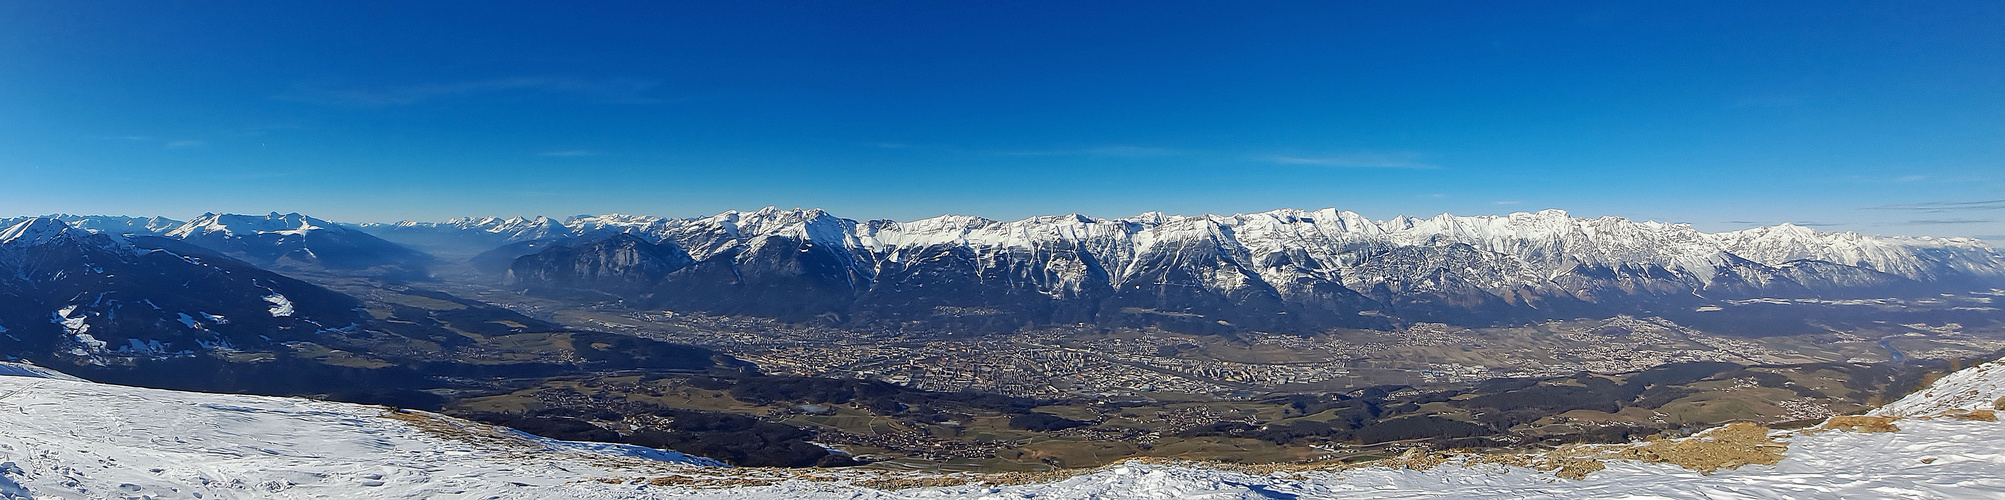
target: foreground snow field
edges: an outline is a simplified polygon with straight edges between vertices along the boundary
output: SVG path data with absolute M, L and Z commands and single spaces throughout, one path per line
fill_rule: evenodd
M 163 391 L 32 376 L 35 371 L 15 369 L 0 377 L 0 498 L 761 498 L 784 499 L 1116 498 L 1213 499 L 1376 498 L 2005 498 L 2005 423 L 1942 418 L 1898 420 L 1899 432 L 1777 433 L 1790 447 L 1779 465 L 1752 465 L 1705 475 L 1668 464 L 1614 460 L 1582 480 L 1561 479 L 1549 472 L 1492 464 L 1414 470 L 1371 467 L 1339 471 L 1257 475 L 1191 466 L 1128 463 L 1049 483 L 1002 486 L 965 485 L 888 491 L 864 487 L 885 476 L 865 471 L 730 469 L 700 458 L 642 448 L 549 440 L 420 412 L 398 412 L 379 407 L 284 398 Z M 1992 407 L 1992 392 L 2005 383 L 2005 365 L 1992 363 L 1946 377 L 1936 386 L 1887 407 L 1897 415 L 1918 416 Z M 716 488 L 737 481 L 751 486 Z

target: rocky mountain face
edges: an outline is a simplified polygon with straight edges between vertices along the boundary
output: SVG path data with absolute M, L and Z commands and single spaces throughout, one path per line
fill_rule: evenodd
M 533 291 L 590 290 L 623 297 L 647 307 L 685 308 L 720 313 L 887 323 L 924 321 L 947 326 L 1009 328 L 1040 323 L 1149 324 L 1199 331 L 1320 329 L 1332 327 L 1378 327 L 1409 321 L 1490 324 L 1693 308 L 1711 302 L 1761 298 L 1846 299 L 1988 289 L 2005 283 L 2005 258 L 1977 239 L 1891 238 L 1821 232 L 1790 225 L 1708 234 L 1683 224 L 1637 222 L 1615 217 L 1575 218 L 1556 210 L 1500 216 L 1367 219 L 1353 212 L 1288 210 L 1226 216 L 1170 216 L 1157 213 L 1118 219 L 1068 215 L 1005 221 L 951 215 L 909 222 L 848 220 L 817 210 L 767 209 L 687 219 L 619 215 L 581 216 L 557 224 L 547 219 L 463 219 L 450 224 L 398 224 L 402 231 L 466 232 L 514 246 L 519 256 L 508 267 L 519 286 Z
M 267 348 L 288 340 L 303 339 L 351 328 L 369 320 L 352 298 L 264 270 L 205 249 L 162 238 L 123 238 L 91 232 L 52 218 L 35 218 L 15 223 L 0 232 L 0 357 L 22 358 L 53 365 L 120 366 L 139 361 L 188 356 L 220 350 Z

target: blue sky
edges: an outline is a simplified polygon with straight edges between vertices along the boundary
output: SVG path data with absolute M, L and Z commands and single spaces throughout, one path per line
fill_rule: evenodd
M 770 205 L 826 208 L 845 217 L 909 219 L 951 212 L 1007 219 L 1042 214 L 1226 213 L 1335 206 L 1372 216 L 1499 213 L 1543 209 L 1692 223 L 1710 231 L 1789 221 L 1880 234 L 2005 236 L 2005 4 L 1993 2 L 1578 2 L 1215 2 L 739 2 L 666 3 L 350 2 L 0 2 L 0 214 L 101 213 L 187 217 L 206 211 L 296 211 L 343 221 L 615 212 L 689 216 Z

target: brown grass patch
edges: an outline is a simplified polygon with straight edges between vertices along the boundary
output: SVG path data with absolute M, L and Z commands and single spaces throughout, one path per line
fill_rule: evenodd
M 1858 416 L 1833 416 L 1815 430 L 1840 430 L 1854 432 L 1872 433 L 1877 432 L 1895 432 L 1901 430 L 1892 423 L 1900 418 L 1898 417 Z
M 506 446 L 517 443 L 520 439 L 496 427 L 467 421 L 460 421 L 432 413 L 404 410 L 388 410 L 381 415 L 385 418 L 401 421 L 414 428 L 445 439 L 481 444 Z
M 971 483 L 968 478 L 957 476 L 936 476 L 932 477 L 913 477 L 873 479 L 853 482 L 852 484 L 859 487 L 883 490 L 900 490 L 927 487 L 942 487 L 959 486 Z
M 1373 465 L 1380 465 L 1395 469 L 1404 469 L 1418 471 L 1430 470 L 1448 461 L 1450 456 L 1439 453 L 1430 453 L 1420 448 L 1410 448 L 1400 456 L 1374 462 Z
M 1053 483 L 1091 472 L 1095 469 L 1058 469 L 1060 470 L 1025 472 L 1008 472 L 982 475 L 979 479 L 981 483 L 992 485 L 1013 485 Z
M 698 477 L 674 474 L 645 480 L 647 484 L 654 486 L 676 486 L 698 488 L 730 488 L 773 485 L 779 481 L 763 478 L 731 477 Z
M 1998 418 L 1995 410 L 1982 409 L 1980 410 L 1964 411 L 1958 410 L 1945 413 L 1945 416 L 1959 420 L 1997 422 Z
M 1600 461 L 1588 458 L 1568 457 L 1563 457 L 1550 460 L 1544 463 L 1553 465 L 1552 469 L 1541 468 L 1540 470 L 1553 470 L 1556 477 L 1578 480 L 1585 479 L 1590 473 L 1602 470 L 1606 468 L 1605 464 Z
M 653 478 L 647 480 L 648 484 L 655 486 L 691 485 L 697 482 L 696 478 L 680 475 L 670 475 L 666 476 Z
M 1514 453 L 1479 455 L 1470 457 L 1463 463 L 1470 465 L 1479 464 L 1498 464 L 1551 472 L 1557 477 L 1576 480 L 1583 479 L 1592 473 L 1606 468 L 1604 463 L 1592 457 L 1595 453 L 1594 448 L 1577 446 L 1567 446 L 1542 454 Z
M 1190 465 L 1194 464 L 1211 469 L 1244 473 L 1252 475 L 1266 475 L 1323 471 L 1339 471 L 1363 466 L 1367 463 L 1350 463 L 1339 460 L 1322 460 L 1303 462 L 1290 462 L 1256 463 L 1251 464 L 1184 460 L 1161 457 L 1135 457 L 1123 462 L 1165 465 Z
M 1774 465 L 1783 458 L 1787 445 L 1773 440 L 1768 435 L 1769 429 L 1759 425 L 1742 422 L 1711 429 L 1688 438 L 1672 440 L 1659 440 L 1619 451 L 1616 457 L 1649 462 L 1672 463 L 1707 475 L 1722 469 L 1731 469 L 1750 464 Z

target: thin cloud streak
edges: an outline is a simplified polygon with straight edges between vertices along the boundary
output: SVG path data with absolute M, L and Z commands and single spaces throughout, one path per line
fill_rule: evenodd
M 1079 149 L 1053 150 L 988 151 L 984 154 L 1004 156 L 1074 156 L 1119 157 L 1127 158 L 1138 157 L 1155 157 L 1184 155 L 1185 151 L 1163 148 L 1123 145 L 1113 145 Z
M 538 153 L 537 156 L 548 157 L 581 157 L 596 156 L 600 153 L 588 150 L 566 150 L 564 151 L 554 151 Z
M 1983 219 L 1932 219 L 1928 220 L 1916 220 L 1906 221 L 1910 225 L 1942 225 L 1965 224 L 1977 224 L 1994 222 L 1993 220 Z
M 1804 227 L 1835 227 L 1847 225 L 1845 223 L 1831 223 L 1811 221 L 1788 221 L 1787 224 Z M 1783 223 L 1746 220 L 1728 220 L 1721 223 L 1728 224 L 1762 226 L 1770 226 L 1782 224 Z
M 1341 155 L 1316 157 L 1292 156 L 1271 156 L 1263 159 L 1270 162 L 1287 165 L 1309 165 L 1348 168 L 1371 168 L 1428 170 L 1441 169 L 1441 166 L 1419 161 L 1412 155 L 1366 154 Z
M 514 77 L 482 80 L 398 86 L 383 88 L 332 88 L 311 84 L 298 84 L 291 89 L 273 97 L 280 100 L 344 106 L 381 107 L 408 105 L 439 99 L 484 94 L 518 91 L 582 95 L 614 103 L 649 104 L 665 101 L 644 94 L 658 85 L 654 82 L 622 79 L 593 80 L 556 77 Z
M 1992 200 L 1961 202 L 1931 202 L 1863 207 L 1864 210 L 1886 210 L 1913 211 L 1927 213 L 1942 213 L 1960 211 L 1989 210 L 1996 210 L 2005 209 L 2005 199 Z

